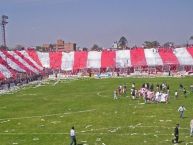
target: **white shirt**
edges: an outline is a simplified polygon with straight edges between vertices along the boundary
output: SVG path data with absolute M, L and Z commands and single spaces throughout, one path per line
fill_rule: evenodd
M 193 128 L 193 118 L 190 123 L 190 127 Z
M 75 131 L 76 130 L 72 129 L 70 131 L 70 136 L 75 136 Z
M 180 112 L 187 110 L 185 108 L 185 107 L 180 106 L 178 110 Z
M 178 92 L 175 92 L 175 96 L 179 95 L 178 94 Z

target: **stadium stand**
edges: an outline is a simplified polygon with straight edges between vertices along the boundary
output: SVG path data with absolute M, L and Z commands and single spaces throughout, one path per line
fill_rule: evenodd
M 27 63 L 25 64 L 29 64 L 28 65 L 36 70 L 35 72 L 37 73 L 37 70 L 40 74 L 41 70 L 37 67 L 35 66 L 37 65 L 33 65 L 35 64 L 31 61 L 30 61 L 28 57 L 26 57 L 21 53 L 22 51 L 21 52 L 17 50 L 13 52 L 15 53 L 21 58 L 23 59 L 21 60 Z M 32 68 L 32 70 L 33 70 L 33 69 Z
M 65 71 L 71 71 L 73 69 L 74 59 L 74 52 L 66 53 L 63 52 L 62 55 L 61 69 Z
M 8 51 L 2 50 L 4 51 L 0 51 L 3 52 L 4 56 L 5 54 L 4 58 L 6 61 L 7 58 L 10 59 L 11 64 L 13 62 L 14 62 L 12 66 L 15 67 L 16 66 L 17 69 L 20 70 L 22 69 L 26 72 L 30 74 L 31 73 L 33 73 L 33 71 L 32 71 L 22 63 L 25 61 L 20 62 L 18 59 L 18 57 L 15 57 L 12 51 Z M 14 63 L 17 64 L 17 65 L 14 65 Z M 20 60 L 22 60 L 21 57 Z M 20 67 L 17 67 L 18 66 Z
M 42 71 L 43 69 L 42 65 L 40 64 L 39 58 L 37 57 L 37 55 L 33 56 L 32 58 L 31 55 L 29 55 L 29 53 L 26 51 L 25 50 L 20 51 L 21 54 L 22 54 L 25 58 L 29 59 L 29 60 L 37 69 Z M 36 58 L 35 60 L 33 58 Z M 34 54 L 34 53 L 31 53 Z M 36 53 L 36 52 L 34 51 Z M 37 57 L 37 58 L 36 57 Z
M 192 71 L 193 65 L 193 47 L 187 48 L 183 47 L 181 48 L 174 48 L 170 49 L 166 48 L 153 48 L 151 49 L 135 48 L 131 50 L 119 50 L 115 51 L 111 50 L 97 51 L 76 51 L 68 53 L 64 52 L 39 52 L 32 49 L 28 50 L 24 50 L 18 51 L 19 50 L 12 51 L 0 50 L 0 76 L 1 80 L 10 78 L 14 78 L 20 76 L 25 77 L 48 74 L 52 74 L 56 72 L 60 72 L 65 74 L 66 72 L 71 73 L 78 73 L 82 71 L 89 73 L 93 72 L 93 73 L 97 72 L 98 73 L 108 71 L 121 73 L 125 71 L 129 74 L 136 70 L 139 67 L 143 68 L 138 72 L 145 71 L 146 73 L 152 69 L 150 68 L 156 69 L 156 72 L 178 71 L 178 69 L 185 71 Z M 97 69 L 99 71 L 93 71 Z
M 49 52 L 50 67 L 52 69 L 61 69 L 62 56 L 62 52 Z
M 10 68 L 6 61 L 4 60 L 0 57 L 0 70 L 1 74 L 5 77 L 3 78 L 7 78 L 16 77 L 16 72 Z
M 120 68 L 131 67 L 130 51 L 131 50 L 119 50 L 121 51 L 116 51 L 116 68 Z
M 26 51 L 27 53 L 31 59 L 33 59 L 38 65 L 42 67 L 42 65 L 40 61 L 36 51 L 32 49 L 30 50 L 26 50 L 22 51 L 25 53 Z
M 116 66 L 115 62 L 116 62 L 115 58 L 116 60 L 116 55 L 115 51 L 103 51 L 101 55 L 101 68 L 112 68 Z
M 131 59 L 131 65 L 135 67 L 136 66 L 147 66 L 147 64 L 145 56 L 144 49 L 140 48 L 135 48 L 137 49 L 134 49 L 130 51 Z
M 84 51 L 78 51 L 74 53 L 74 59 L 73 70 L 83 69 L 87 67 L 87 64 L 88 52 Z
M 89 52 L 88 53 L 87 68 L 93 68 L 97 69 L 101 68 L 101 53 L 103 52 L 91 51 Z
M 43 67 L 48 68 L 50 68 L 50 60 L 49 53 L 45 52 L 37 52 L 38 57 Z
M 166 48 L 160 48 L 159 50 L 158 48 L 159 55 L 160 55 L 163 62 L 163 65 L 169 65 L 167 64 L 172 65 L 179 65 L 179 62 L 173 51 L 170 49 L 169 50 Z

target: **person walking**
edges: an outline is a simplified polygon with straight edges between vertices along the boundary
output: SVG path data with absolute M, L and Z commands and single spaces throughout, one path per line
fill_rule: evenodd
M 176 90 L 174 94 L 175 95 L 175 99 L 179 98 L 178 97 L 178 91 Z
M 178 108 L 178 112 L 180 112 L 180 118 L 183 118 L 184 116 L 183 117 L 184 113 L 185 109 L 186 110 L 184 106 L 183 105 Z
M 193 118 L 190 122 L 190 136 L 193 136 Z
M 185 88 L 183 90 L 184 97 L 186 98 L 187 96 L 187 92 Z
M 175 137 L 172 141 L 172 143 L 178 143 L 179 137 L 179 124 L 176 124 L 176 126 L 174 130 L 174 137 Z
M 70 135 L 71 141 L 70 145 L 74 145 L 72 144 L 77 145 L 76 143 L 76 139 L 74 126 L 73 126 L 70 131 Z
M 117 90 L 114 90 L 113 94 L 114 98 L 114 99 L 118 99 L 117 96 Z

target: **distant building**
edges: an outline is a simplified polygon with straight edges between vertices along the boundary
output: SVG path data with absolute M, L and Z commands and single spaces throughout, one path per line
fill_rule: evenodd
M 45 51 L 60 51 L 67 52 L 76 51 L 76 43 L 72 43 L 70 42 L 66 43 L 62 40 L 58 40 L 57 39 L 56 44 L 43 44 L 42 47 L 43 47 Z

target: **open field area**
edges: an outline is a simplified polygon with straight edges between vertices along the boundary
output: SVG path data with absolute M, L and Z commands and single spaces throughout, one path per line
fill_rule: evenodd
M 94 79 L 72 80 L 50 81 L 44 84 L 35 86 L 34 85 L 26 87 L 15 93 L 0 96 L 0 145 L 68 145 L 70 142 L 69 131 L 74 124 L 76 132 L 78 144 L 93 145 L 171 145 L 172 134 L 176 123 L 180 123 L 180 144 L 185 145 L 193 144 L 193 139 L 189 135 L 189 125 L 190 121 L 193 117 L 193 93 L 191 93 L 189 87 L 193 82 L 193 77 L 188 77 L 186 78 L 127 78 L 105 79 Z M 142 83 L 147 82 L 154 83 L 154 87 L 158 81 L 158 83 L 165 82 L 170 85 L 170 98 L 168 104 L 145 104 L 143 99 L 132 100 L 128 92 L 128 97 L 122 97 L 117 100 L 113 100 L 113 91 L 118 85 L 127 83 L 127 87 L 130 88 L 132 82 L 135 82 L 137 89 L 141 87 Z M 188 95 L 186 99 L 181 92 L 180 97 L 176 100 L 174 97 L 174 91 L 179 88 L 181 82 L 188 91 Z M 184 105 L 187 110 L 185 112 L 185 119 L 180 119 L 177 110 L 180 105 Z

